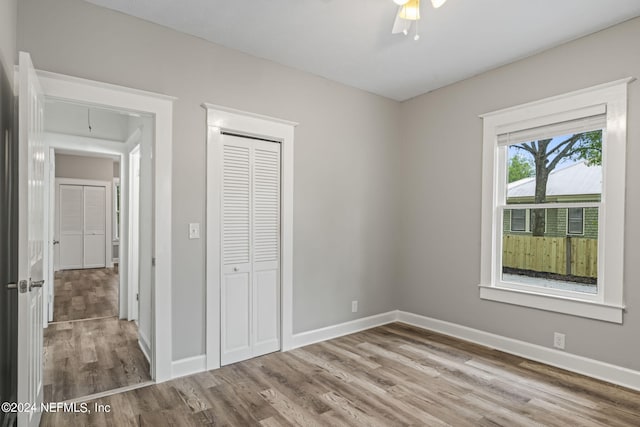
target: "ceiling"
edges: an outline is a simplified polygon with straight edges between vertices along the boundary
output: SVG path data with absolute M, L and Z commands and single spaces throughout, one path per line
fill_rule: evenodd
M 267 59 L 396 100 L 404 100 L 469 77 L 640 15 L 640 0 L 450 0 L 439 9 L 433 9 L 428 0 L 423 0 L 419 42 L 403 35 L 392 35 L 391 30 L 397 9 L 392 0 L 92 0 L 87 1 L 113 9 L 250 54 Z

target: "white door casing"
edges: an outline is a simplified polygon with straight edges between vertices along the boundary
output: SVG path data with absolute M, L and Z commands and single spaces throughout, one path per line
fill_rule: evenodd
M 140 197 L 139 195 L 140 187 L 140 146 L 136 145 L 129 154 L 129 187 L 128 191 L 129 199 L 128 207 L 129 211 L 128 236 L 128 250 L 129 254 L 128 271 L 128 299 L 129 303 L 128 312 L 128 320 L 138 320 L 139 314 L 139 302 L 137 297 L 139 290 L 139 208 Z
M 48 248 L 45 248 L 49 253 L 47 269 L 47 302 L 44 304 L 47 305 L 47 318 L 45 319 L 44 326 L 47 327 L 49 322 L 53 321 L 53 314 L 55 294 L 54 290 L 55 284 L 54 273 L 58 270 L 57 262 L 56 251 L 59 246 L 57 241 L 58 237 L 56 236 L 55 227 L 56 198 L 55 195 L 55 151 L 49 147 L 48 152 L 48 159 L 46 159 L 48 166 L 48 183 L 45 181 L 48 191 L 46 202 L 49 208 L 45 217 L 48 221 L 47 225 L 48 229 Z
M 38 426 L 41 416 L 40 407 L 43 397 L 43 356 L 43 292 L 41 287 L 44 282 L 43 258 L 44 254 L 44 170 L 43 113 L 44 103 L 43 94 L 29 54 L 20 51 L 19 58 L 19 233 L 19 253 L 18 342 L 18 402 L 35 405 L 37 410 L 18 413 L 18 426 Z
M 154 193 L 153 206 L 155 217 L 153 233 L 155 240 L 155 279 L 152 295 L 152 331 L 151 368 L 152 378 L 157 382 L 162 382 L 172 378 L 172 311 L 171 307 L 172 257 L 172 210 L 166 207 L 171 206 L 172 194 L 172 145 L 173 105 L 174 97 L 45 71 L 38 71 L 46 96 L 57 99 L 86 104 L 95 104 L 111 108 L 152 114 L 155 119 L 151 128 L 154 145 L 153 156 L 153 177 Z M 69 144 L 64 141 L 57 141 L 52 147 L 108 154 L 122 155 L 121 160 L 125 166 L 128 160 L 124 151 L 127 147 L 122 143 L 122 150 L 114 148 L 114 143 L 95 143 L 89 138 L 74 138 L 78 141 L 82 140 L 84 144 Z M 121 311 L 126 314 L 127 299 L 122 296 L 127 294 L 127 290 L 122 288 L 126 283 L 128 248 L 121 248 L 121 274 L 124 279 L 121 284 Z M 127 206 L 128 198 L 124 193 L 122 210 L 126 213 L 123 219 L 123 229 L 128 230 Z M 123 178 L 122 185 L 126 190 L 127 182 Z
M 207 242 L 206 282 L 207 289 L 206 369 L 215 369 L 221 366 L 223 340 L 222 321 L 222 292 L 231 289 L 231 279 L 242 284 L 235 290 L 237 298 L 248 300 L 253 304 L 252 293 L 261 298 L 260 292 L 255 291 L 263 283 L 272 283 L 281 293 L 265 292 L 277 301 L 269 306 L 280 315 L 275 317 L 263 312 L 252 318 L 245 314 L 239 317 L 253 324 L 249 328 L 256 332 L 254 348 L 269 348 L 278 336 L 279 344 L 276 349 L 287 350 L 292 348 L 293 249 L 293 148 L 295 123 L 288 121 L 210 104 L 203 104 L 207 111 L 208 134 L 207 153 Z M 279 228 L 276 232 L 279 242 L 279 270 L 261 270 L 258 261 L 253 277 L 241 265 L 237 265 L 238 271 L 225 267 L 223 259 L 222 207 L 223 197 L 223 141 L 229 136 L 222 133 L 230 133 L 278 141 L 280 150 Z M 247 338 L 229 342 L 237 346 L 238 351 L 247 346 Z M 263 322 L 259 317 L 277 319 L 273 322 Z M 246 308 L 244 312 L 254 313 L 252 309 Z M 227 283 L 222 283 L 226 272 Z M 246 322 L 240 329 L 247 329 Z M 277 334 L 272 333 L 275 328 Z
M 221 314 L 221 364 L 224 365 L 279 350 L 280 344 L 280 143 L 223 134 L 222 141 L 223 169 L 222 175 L 222 222 L 221 226 L 222 242 Z

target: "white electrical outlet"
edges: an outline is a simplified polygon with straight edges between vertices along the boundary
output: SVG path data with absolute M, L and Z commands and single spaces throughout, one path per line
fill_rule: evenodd
M 556 332 L 554 334 L 554 347 L 560 349 L 565 349 L 565 334 Z
M 355 300 L 353 301 L 352 302 L 352 313 L 356 313 L 358 310 L 358 302 L 359 301 Z

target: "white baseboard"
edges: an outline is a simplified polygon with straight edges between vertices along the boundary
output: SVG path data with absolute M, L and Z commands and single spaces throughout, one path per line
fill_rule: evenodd
M 138 344 L 141 350 L 149 363 L 151 363 L 150 354 L 150 348 L 148 342 L 144 339 L 143 338 L 141 334 L 139 334 Z
M 314 330 L 304 332 L 293 335 L 290 349 L 292 349 L 304 346 L 350 334 L 397 321 L 397 311 L 391 311 L 389 312 L 380 314 L 358 319 L 351 321 Z
M 526 342 L 505 337 L 460 325 L 398 310 L 396 320 L 408 324 L 492 348 L 531 360 L 546 364 L 636 390 L 640 390 L 640 372 L 626 368 L 618 366 Z
M 488 347 L 528 359 L 629 388 L 640 391 L 640 372 L 630 369 L 530 343 L 498 335 L 472 328 L 403 311 L 388 312 L 314 330 L 294 334 L 291 341 L 291 346 L 288 350 L 336 338 L 397 321 Z M 206 365 L 206 355 L 201 355 L 172 362 L 172 377 L 175 378 L 207 370 Z
M 201 355 L 173 361 L 171 366 L 172 368 L 172 378 L 176 378 L 185 376 L 200 372 L 206 371 L 206 355 Z

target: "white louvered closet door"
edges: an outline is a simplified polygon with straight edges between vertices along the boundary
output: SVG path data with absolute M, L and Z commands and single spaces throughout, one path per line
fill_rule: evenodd
M 280 344 L 280 145 L 276 143 L 225 135 L 222 148 L 223 165 L 222 178 L 222 266 L 221 299 L 221 364 L 224 365 L 279 350 Z
M 106 208 L 105 204 L 106 188 L 102 187 L 84 186 L 84 268 L 102 268 L 106 266 L 105 262 L 106 240 Z
M 59 250 L 59 263 L 61 269 L 74 269 L 83 268 L 83 187 L 76 185 L 59 185 L 59 241 L 60 245 Z

